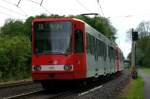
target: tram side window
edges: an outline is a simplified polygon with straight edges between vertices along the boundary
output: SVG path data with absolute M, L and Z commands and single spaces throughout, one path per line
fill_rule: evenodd
M 109 47 L 109 57 L 111 61 L 113 58 L 113 48 L 111 47 Z
M 83 39 L 83 32 L 81 30 L 77 29 L 75 32 L 75 51 L 76 53 L 80 53 L 84 52 Z
M 86 46 L 86 50 L 88 54 L 90 52 L 89 48 L 90 44 L 89 46 L 90 39 L 88 33 L 86 33 L 86 42 L 87 40 Z
M 104 51 L 104 60 L 106 60 L 107 54 L 107 46 L 104 42 L 103 53 Z
M 97 43 L 98 49 L 98 56 L 102 56 L 100 55 L 101 51 L 100 46 L 100 41 L 98 39 L 98 45 Z
M 109 59 L 111 59 L 110 48 L 108 45 L 108 55 Z
M 104 56 L 103 47 L 103 42 L 101 40 L 100 44 L 101 42 L 100 50 L 101 48 L 101 56 L 103 57 Z

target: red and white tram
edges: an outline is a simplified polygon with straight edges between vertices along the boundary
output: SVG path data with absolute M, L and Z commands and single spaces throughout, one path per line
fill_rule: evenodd
M 111 41 L 86 23 L 80 20 L 73 18 L 35 18 L 32 23 L 32 76 L 33 80 L 40 81 L 44 87 L 47 87 L 49 83 L 46 82 L 53 81 L 64 81 L 77 80 L 90 78 L 97 77 L 104 75 L 115 73 L 122 70 L 123 69 L 122 62 L 122 55 L 120 50 L 115 43 Z

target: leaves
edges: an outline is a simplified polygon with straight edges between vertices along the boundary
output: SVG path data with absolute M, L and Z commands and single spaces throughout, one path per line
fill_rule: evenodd
M 22 21 L 16 20 L 8 19 L 4 25 L 1 29 L 1 34 L 6 35 L 14 36 L 17 35 L 25 34 L 24 27 L 24 23 Z
M 27 62 L 31 54 L 31 46 L 30 41 L 27 37 L 23 36 L 16 36 L 12 37 L 6 36 L 2 36 L 4 37 L 0 37 L 0 65 L 1 79 L 6 80 L 4 79 L 9 79 L 13 78 L 16 79 L 23 78 L 23 76 L 27 75 L 30 71 L 30 64 L 27 64 Z M 26 72 L 26 74 L 23 74 L 24 73 Z
M 144 22 L 142 22 L 138 25 L 137 29 L 139 33 L 139 37 L 141 38 L 146 36 L 150 36 L 150 22 L 142 21 Z
M 144 22 L 142 22 L 138 25 L 137 29 L 139 33 L 139 39 L 137 43 L 137 49 L 141 51 L 141 56 L 140 53 L 136 53 L 139 55 L 137 56 L 139 61 L 138 61 L 140 65 L 146 66 L 150 66 L 150 61 L 149 60 L 150 56 L 149 52 L 150 46 L 150 22 L 142 21 Z
M 136 55 L 137 53 L 136 57 L 137 55 L 137 59 L 138 61 L 137 62 L 141 65 L 146 66 L 150 66 L 150 60 L 149 62 L 150 56 L 150 51 L 149 53 L 150 45 L 150 37 L 148 36 L 144 37 L 142 37 L 142 38 L 138 40 L 137 44 L 137 48 Z

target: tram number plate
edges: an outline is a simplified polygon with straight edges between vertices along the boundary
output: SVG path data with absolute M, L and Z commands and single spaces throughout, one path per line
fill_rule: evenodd
M 50 71 L 51 70 L 55 70 L 55 67 L 53 66 L 49 66 Z

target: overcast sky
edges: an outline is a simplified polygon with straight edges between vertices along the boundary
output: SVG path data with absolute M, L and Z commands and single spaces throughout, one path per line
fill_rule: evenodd
M 130 42 L 127 41 L 126 36 L 126 31 L 130 28 L 136 28 L 138 24 L 142 21 L 149 21 L 150 19 L 150 8 L 149 4 L 150 4 L 149 0 L 99 0 L 99 2 L 103 11 L 103 15 L 102 12 L 99 5 L 98 6 L 97 0 L 43 0 L 42 6 L 39 5 L 42 0 L 21 0 L 18 7 L 14 5 L 17 5 L 19 0 L 0 0 L 0 26 L 2 26 L 4 24 L 5 20 L 9 18 L 25 20 L 28 17 L 32 15 L 39 15 L 42 13 L 46 13 L 47 15 L 51 14 L 68 15 L 75 15 L 85 13 L 94 12 L 98 13 L 103 16 L 108 17 L 114 27 L 118 30 L 116 35 L 118 39 L 116 41 L 124 53 L 125 57 L 127 56 L 130 51 L 131 47 L 131 46 Z

